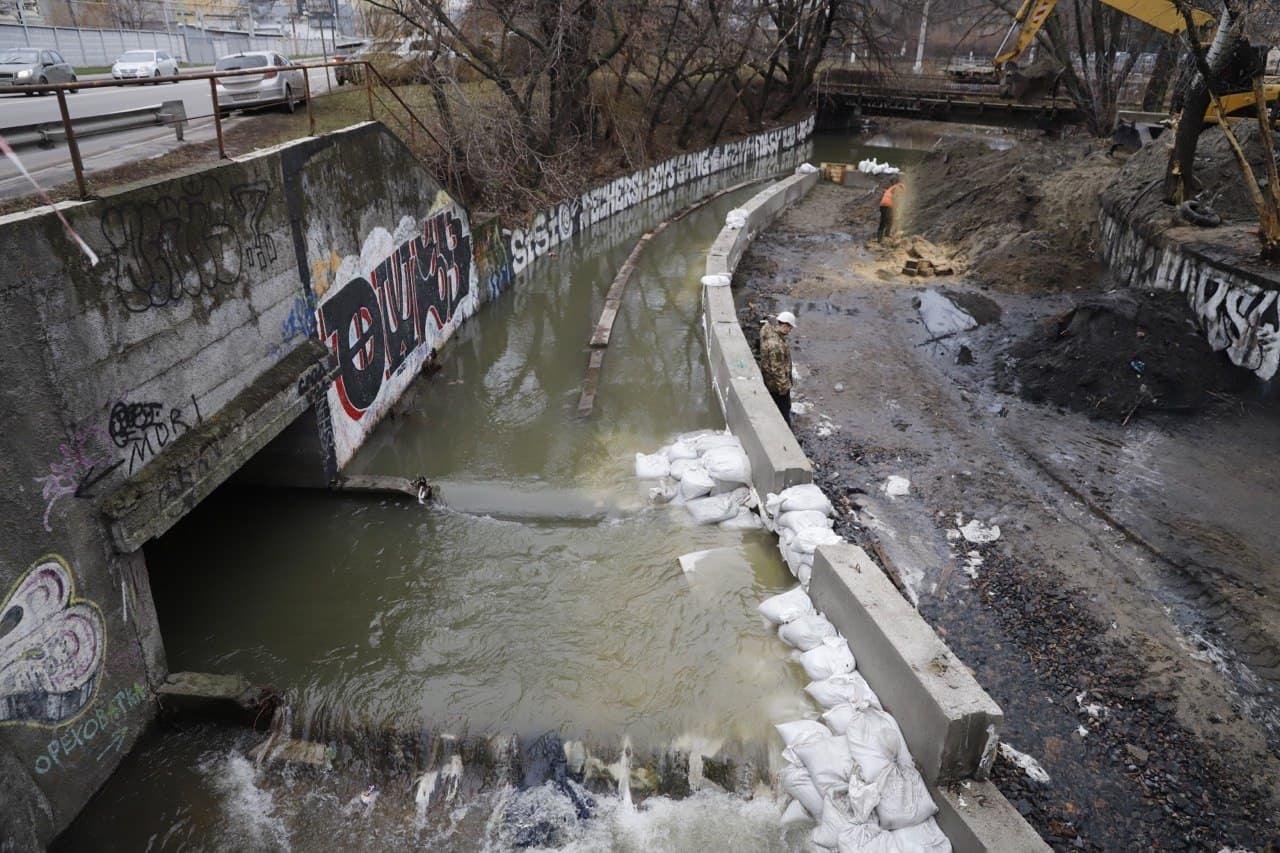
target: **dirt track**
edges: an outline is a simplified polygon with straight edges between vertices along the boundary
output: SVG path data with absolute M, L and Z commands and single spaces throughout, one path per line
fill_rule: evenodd
M 1263 848 L 1280 840 L 1280 577 L 1270 532 L 1280 511 L 1280 410 L 1244 397 L 1217 402 L 1191 419 L 1162 415 L 1121 426 L 1038 405 L 995 390 L 995 362 L 1042 317 L 1069 307 L 1073 295 L 997 292 L 946 279 L 922 281 L 895 275 L 865 241 L 873 230 L 875 194 L 824 183 L 757 240 L 740 268 L 734 289 L 748 331 L 761 314 L 790 308 L 800 317 L 793 341 L 799 408 L 796 430 L 824 486 L 852 509 L 842 531 L 874 552 L 1007 713 L 1004 740 L 1042 763 L 1053 781 L 1041 786 L 1009 763 L 997 762 L 996 782 L 1048 841 L 1059 849 L 1218 849 L 1224 845 Z M 987 324 L 947 337 L 923 325 L 915 302 L 928 287 L 946 287 Z M 974 520 L 1001 528 L 993 543 L 969 543 L 957 528 Z M 881 489 L 891 473 L 910 479 L 910 494 L 891 498 Z

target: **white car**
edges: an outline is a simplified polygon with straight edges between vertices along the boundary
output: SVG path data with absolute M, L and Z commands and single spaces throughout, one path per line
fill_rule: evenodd
M 131 50 L 121 55 L 112 66 L 111 71 L 112 77 L 117 80 L 154 78 L 176 76 L 179 72 L 178 61 L 168 52 L 161 50 Z
M 262 74 L 248 74 L 217 78 L 216 85 L 218 110 L 223 117 L 235 109 L 264 106 L 276 104 L 283 105 L 288 112 L 293 112 L 296 105 L 305 101 L 305 70 L 296 67 L 290 60 L 275 52 L 260 51 L 233 54 L 219 59 L 215 66 L 215 71 L 228 71 L 246 69 L 262 69 Z

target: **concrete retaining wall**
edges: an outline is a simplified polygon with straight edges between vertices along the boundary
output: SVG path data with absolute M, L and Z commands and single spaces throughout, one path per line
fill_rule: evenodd
M 1264 381 L 1274 378 L 1280 365 L 1280 275 L 1266 268 L 1251 269 L 1241 262 L 1241 251 L 1256 244 L 1256 238 L 1240 227 L 1232 251 L 1200 239 L 1202 232 L 1186 227 L 1163 230 L 1134 228 L 1117 207 L 1104 200 L 1100 216 L 1100 254 L 1114 276 L 1126 286 L 1181 292 L 1210 345 L 1217 351 L 1225 351 L 1233 363 L 1251 371 Z
M 899 725 L 939 807 L 938 822 L 957 851 L 1038 851 L 1050 849 L 1011 805 L 991 784 L 965 781 L 974 796 L 950 785 L 977 775 L 984 776 L 996 751 L 1003 714 L 972 675 L 861 549 L 848 543 L 817 548 L 809 590 L 813 602 L 848 640 L 857 660 L 857 667 Z M 730 286 L 708 284 L 703 286 L 704 330 L 712 381 L 730 430 L 740 439 L 751 461 L 753 484 L 760 495 L 812 480 L 812 467 L 770 397 L 738 321 Z M 741 206 L 748 218 L 742 229 L 724 227 L 708 250 L 706 274 L 731 276 L 754 236 L 818 183 L 817 173 L 793 176 L 773 184 Z
M 761 495 L 812 480 L 812 467 L 765 388 L 763 379 L 738 321 L 729 286 L 707 286 L 703 288 L 703 320 L 713 386 L 730 430 L 741 440 L 752 464 L 754 485 Z M 747 217 L 743 228 L 723 228 L 707 253 L 706 274 L 730 276 L 754 236 L 790 204 L 802 197 L 817 183 L 818 173 L 793 175 L 762 190 L 741 206 Z

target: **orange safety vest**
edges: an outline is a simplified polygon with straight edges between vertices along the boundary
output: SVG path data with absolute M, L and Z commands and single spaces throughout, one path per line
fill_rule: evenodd
M 905 186 L 902 184 L 895 184 L 887 188 L 883 194 L 879 206 L 892 208 L 894 204 L 896 192 Z

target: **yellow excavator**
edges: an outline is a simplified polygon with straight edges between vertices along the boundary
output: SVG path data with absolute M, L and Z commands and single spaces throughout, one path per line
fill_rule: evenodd
M 1024 0 L 993 61 L 994 74 L 997 78 L 1027 51 L 1060 0 Z M 1178 36 L 1186 30 L 1186 20 L 1171 0 L 1098 0 L 1104 4 L 1170 35 Z M 1220 99 L 1227 116 L 1254 114 L 1254 96 L 1251 88 L 1221 94 Z M 1200 10 L 1193 10 L 1192 17 L 1198 31 L 1197 36 L 1203 40 L 1210 38 L 1218 22 L 1213 16 Z M 1280 96 L 1280 83 L 1268 82 L 1264 84 L 1264 94 L 1274 113 L 1277 100 Z M 1205 124 L 1217 123 L 1218 118 L 1217 108 L 1211 104 L 1205 114 Z M 1011 46 L 1009 42 L 1016 30 L 1017 36 Z

